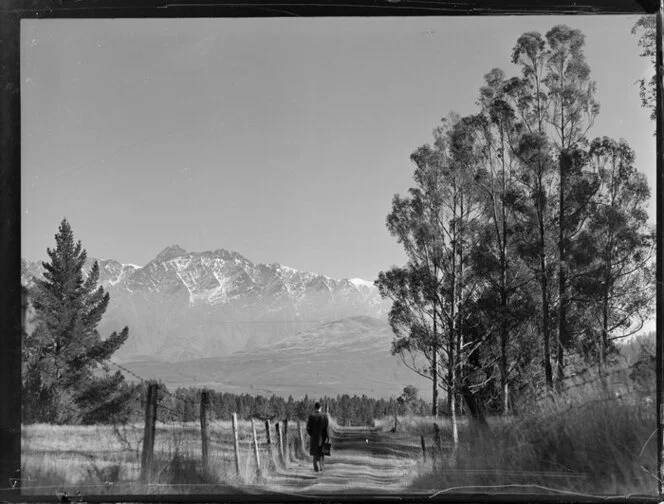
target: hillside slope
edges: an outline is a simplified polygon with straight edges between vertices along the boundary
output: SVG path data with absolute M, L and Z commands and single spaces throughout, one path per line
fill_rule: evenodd
M 391 355 L 390 346 L 393 335 L 387 322 L 375 318 L 362 316 L 324 323 L 300 332 L 274 345 L 258 347 L 227 356 L 176 362 L 160 362 L 146 360 L 124 363 L 128 368 L 142 377 L 162 379 L 168 387 L 183 386 L 207 387 L 220 391 L 228 392 L 301 397 L 307 394 L 311 397 L 342 394 L 366 394 L 372 397 L 387 397 L 399 395 L 406 384 L 413 384 L 425 393 L 430 387 L 429 382 L 406 368 L 399 358 Z

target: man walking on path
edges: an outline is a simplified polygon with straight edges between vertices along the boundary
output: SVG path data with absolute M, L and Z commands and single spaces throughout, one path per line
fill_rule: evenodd
M 324 461 L 323 448 L 323 444 L 329 441 L 328 424 L 328 419 L 327 415 L 321 412 L 321 406 L 319 402 L 315 402 L 315 412 L 309 416 L 306 428 L 307 432 L 310 437 L 310 453 L 313 457 L 314 472 L 318 472 L 323 470 Z

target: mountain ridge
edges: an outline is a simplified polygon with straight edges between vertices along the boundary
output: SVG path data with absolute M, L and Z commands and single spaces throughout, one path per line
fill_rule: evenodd
M 142 267 L 109 259 L 99 259 L 100 283 L 110 294 L 111 302 L 99 328 L 102 335 L 129 325 L 131 337 L 117 354 L 122 360 L 130 360 L 133 355 L 151 355 L 158 359 L 176 361 L 209 356 L 225 356 L 237 351 L 274 343 L 318 323 L 355 316 L 368 316 L 384 320 L 388 310 L 387 303 L 381 299 L 375 286 L 363 279 L 336 279 L 315 273 L 303 271 L 276 263 L 254 263 L 239 253 L 223 249 L 200 252 L 188 251 L 178 245 L 169 245 Z M 22 260 L 21 276 L 23 284 L 30 285 L 34 278 L 40 276 L 41 263 Z M 85 266 L 89 271 L 95 259 L 89 258 Z

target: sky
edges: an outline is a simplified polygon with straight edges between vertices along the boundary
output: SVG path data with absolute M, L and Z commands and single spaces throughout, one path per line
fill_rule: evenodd
M 177 244 L 189 251 L 235 250 L 257 264 L 273 262 L 334 277 L 374 280 L 380 270 L 405 263 L 405 253 L 384 226 L 394 193 L 404 194 L 413 185 L 410 155 L 419 145 L 432 142 L 432 131 L 451 110 L 465 115 L 477 111 L 476 102 L 484 74 L 498 66 L 509 76 L 518 74 L 509 56 L 519 34 L 534 30 L 543 33 L 562 22 L 586 34 L 585 52 L 602 110 L 588 135 L 625 138 L 636 152 L 638 168 L 647 175 L 653 194 L 648 212 L 655 223 L 655 124 L 640 104 L 636 79 L 653 73 L 630 32 L 636 16 L 502 17 L 189 19 L 21 20 L 22 171 L 22 256 L 30 260 L 44 260 L 61 220 L 66 217 L 89 255 L 143 266 L 167 246 Z

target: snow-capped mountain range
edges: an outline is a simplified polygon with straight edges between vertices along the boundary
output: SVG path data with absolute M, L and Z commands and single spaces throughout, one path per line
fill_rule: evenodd
M 324 322 L 357 316 L 370 316 L 384 320 L 390 305 L 381 299 L 377 289 L 371 282 L 360 279 L 335 279 L 319 274 L 301 271 L 278 264 L 255 264 L 238 253 L 221 249 L 207 252 L 189 252 L 176 245 L 165 248 L 144 267 L 106 259 L 98 259 L 100 270 L 100 284 L 110 293 L 111 301 L 99 329 L 102 336 L 129 326 L 130 338 L 116 356 L 122 360 L 143 359 L 183 360 L 204 357 L 224 356 L 233 352 L 274 344 L 301 331 Z M 41 263 L 22 260 L 22 282 L 27 285 L 41 275 Z M 87 267 L 91 267 L 94 259 L 90 258 Z

